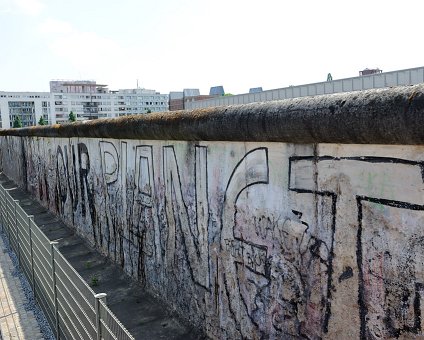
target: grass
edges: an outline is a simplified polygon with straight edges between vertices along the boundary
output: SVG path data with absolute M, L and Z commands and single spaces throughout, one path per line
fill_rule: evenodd
M 90 286 L 94 287 L 98 286 L 99 282 L 99 279 L 95 276 L 94 275 L 91 279 L 90 284 Z

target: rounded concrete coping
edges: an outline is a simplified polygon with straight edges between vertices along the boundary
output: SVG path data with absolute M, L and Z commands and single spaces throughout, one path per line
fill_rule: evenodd
M 377 144 L 424 144 L 424 84 L 381 89 L 289 99 L 285 100 L 192 110 L 136 115 L 49 126 L 42 126 L 14 129 L 1 129 L 0 135 L 54 137 L 77 137 L 125 139 L 201 141 L 256 141 L 302 143 L 354 143 Z

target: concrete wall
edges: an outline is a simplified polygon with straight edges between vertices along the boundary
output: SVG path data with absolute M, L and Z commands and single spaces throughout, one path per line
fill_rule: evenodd
M 269 90 L 258 93 L 249 93 L 231 96 L 220 97 L 199 101 L 188 101 L 186 105 L 186 109 L 194 109 L 226 105 L 233 105 L 276 100 L 281 100 L 291 98 L 345 92 L 367 90 L 367 89 L 380 88 L 403 85 L 410 85 L 424 83 L 424 67 L 415 68 L 362 76 L 309 84 L 292 86 L 278 89 Z
M 65 127 L 0 131 L 1 169 L 71 225 L 97 248 L 122 266 L 128 273 L 175 306 L 184 317 L 203 327 L 210 337 L 222 339 L 251 338 L 368 339 L 387 338 L 409 338 L 423 334 L 421 318 L 424 292 L 424 171 L 424 88 L 419 86 L 318 98 L 313 102 L 279 102 L 268 105 L 234 107 L 235 113 L 244 111 L 245 115 L 221 116 L 218 111 L 168 114 L 172 124 L 159 116 L 150 120 L 140 117 L 128 125 L 145 126 L 147 133 L 139 132 L 139 138 L 118 139 L 126 119 L 86 124 L 73 124 Z M 221 124 L 226 120 L 234 122 L 245 136 L 260 141 L 234 141 L 234 135 L 215 141 L 193 141 L 209 119 L 210 133 L 223 134 Z M 276 131 L 259 124 L 253 125 L 255 111 L 285 128 L 280 141 L 268 142 L 265 138 L 277 139 Z M 310 119 L 304 125 L 286 118 L 287 107 L 302 107 Z M 324 107 L 332 118 L 335 143 L 325 143 L 326 119 Z M 368 114 L 380 119 L 386 134 L 381 134 L 362 119 Z M 367 131 L 371 140 L 384 140 L 382 144 L 359 144 Z M 173 132 L 186 135 L 186 140 L 164 138 Z M 309 106 L 321 117 L 313 127 L 314 118 Z M 135 130 L 128 129 L 124 132 L 133 138 L 137 135 Z M 346 135 L 343 125 L 358 133 Z M 156 139 L 143 137 L 159 132 Z M 404 131 L 410 131 L 409 135 L 395 136 Z

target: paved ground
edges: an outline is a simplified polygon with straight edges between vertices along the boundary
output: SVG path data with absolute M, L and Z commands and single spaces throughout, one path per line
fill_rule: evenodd
M 185 324 L 175 315 L 169 312 L 165 304 L 147 292 L 136 282 L 128 277 L 121 268 L 102 256 L 71 230 L 56 216 L 49 212 L 36 201 L 30 198 L 29 194 L 19 189 L 9 191 L 13 198 L 19 200 L 21 205 L 27 214 L 35 216 L 35 222 L 50 240 L 59 240 L 59 250 L 84 279 L 90 284 L 94 276 L 97 280 L 97 285 L 92 289 L 97 293 L 103 292 L 107 294 L 107 305 L 136 339 L 146 339 L 153 340 L 157 339 L 182 340 L 204 339 L 205 337 L 196 330 Z M 0 182 L 5 188 L 12 188 L 17 186 L 1 173 Z
M 14 274 L 15 268 L 7 252 L 4 251 L 5 246 L 0 236 L 0 339 L 26 339 L 31 340 L 44 339 L 41 332 L 33 311 L 29 311 L 24 307 L 28 302 L 23 290 L 21 283 L 18 277 Z

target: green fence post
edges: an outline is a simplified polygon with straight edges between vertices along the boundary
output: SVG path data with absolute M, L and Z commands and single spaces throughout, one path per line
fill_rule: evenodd
M 101 325 L 100 306 L 100 300 L 106 298 L 107 294 L 105 293 L 99 293 L 94 295 L 95 299 L 95 306 L 96 320 L 97 336 L 97 340 L 101 340 L 102 338 L 101 329 Z
M 35 216 L 31 215 L 29 216 L 28 217 L 28 228 L 29 240 L 30 250 L 31 270 L 31 279 L 33 294 L 35 300 L 36 297 L 35 284 L 34 265 L 33 242 L 32 244 L 32 226 L 34 217 Z
M 18 257 L 19 268 L 20 266 L 21 268 L 20 248 L 19 235 L 19 230 L 17 220 L 17 207 L 19 204 L 19 200 L 13 200 L 14 204 L 14 215 L 15 227 L 16 245 L 16 250 Z
M 0 214 L 1 224 L 2 232 L 4 232 L 4 199 L 4 188 L 1 184 L 0 186 Z
M 59 243 L 55 241 L 51 241 L 50 243 L 51 249 L 51 258 L 52 276 L 54 300 L 54 306 L 55 322 L 56 338 L 60 340 L 59 327 L 58 309 L 57 292 L 56 281 L 55 266 L 55 262 L 54 255 L 56 247 L 54 246 L 58 244 Z

